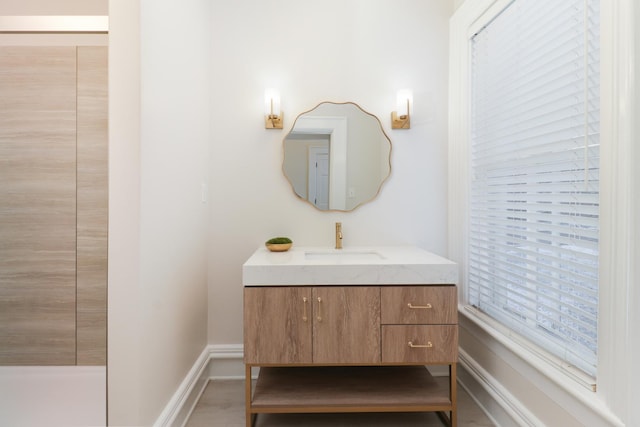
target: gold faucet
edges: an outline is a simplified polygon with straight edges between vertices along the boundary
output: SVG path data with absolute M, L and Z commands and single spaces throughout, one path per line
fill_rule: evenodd
M 342 249 L 342 241 L 343 237 L 342 230 L 342 223 L 340 222 L 336 222 L 336 244 L 335 248 L 338 249 Z

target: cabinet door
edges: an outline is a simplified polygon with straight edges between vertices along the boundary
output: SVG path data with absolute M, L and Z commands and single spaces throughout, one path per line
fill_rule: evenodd
M 314 288 L 313 293 L 314 315 L 313 362 L 321 364 L 369 364 L 380 363 L 381 358 L 380 347 L 380 289 L 376 287 L 329 287 Z
M 252 364 L 307 364 L 312 362 L 312 345 L 311 289 L 306 287 L 246 287 L 244 291 L 244 353 L 245 363 Z

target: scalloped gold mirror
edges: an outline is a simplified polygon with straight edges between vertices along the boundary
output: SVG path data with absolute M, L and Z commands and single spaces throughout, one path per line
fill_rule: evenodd
M 352 102 L 337 103 L 333 102 L 322 102 L 314 108 L 299 115 L 296 119 L 292 128 L 283 141 L 283 171 L 297 197 L 324 211 L 351 211 L 375 198 L 391 171 L 390 157 L 392 145 L 378 118 Z

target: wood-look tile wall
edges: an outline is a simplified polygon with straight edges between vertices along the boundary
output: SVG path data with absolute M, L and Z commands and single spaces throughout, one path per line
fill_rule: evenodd
M 0 47 L 0 192 L 0 365 L 68 365 L 83 364 L 104 365 L 106 357 L 106 160 L 107 137 L 106 132 L 106 48 L 46 47 Z
M 106 315 L 107 249 L 108 179 L 107 168 L 108 148 L 107 47 L 78 47 L 77 54 L 78 65 L 77 84 L 77 279 L 77 365 L 106 365 Z

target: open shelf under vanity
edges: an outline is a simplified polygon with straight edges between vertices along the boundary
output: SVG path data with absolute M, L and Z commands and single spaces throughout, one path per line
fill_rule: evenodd
M 455 409 L 455 386 L 451 388 L 451 383 L 444 385 L 435 380 L 425 366 L 335 366 L 283 367 L 261 367 L 258 379 L 252 391 L 250 380 L 247 385 L 247 397 L 250 401 L 247 415 L 250 419 L 248 425 L 253 425 L 256 414 L 267 413 L 336 413 L 359 412 L 437 412 L 446 425 L 450 425 L 450 420 L 446 413 Z M 455 377 L 455 365 L 451 365 L 453 370 L 450 379 Z M 247 374 L 251 375 L 251 368 L 247 367 Z

